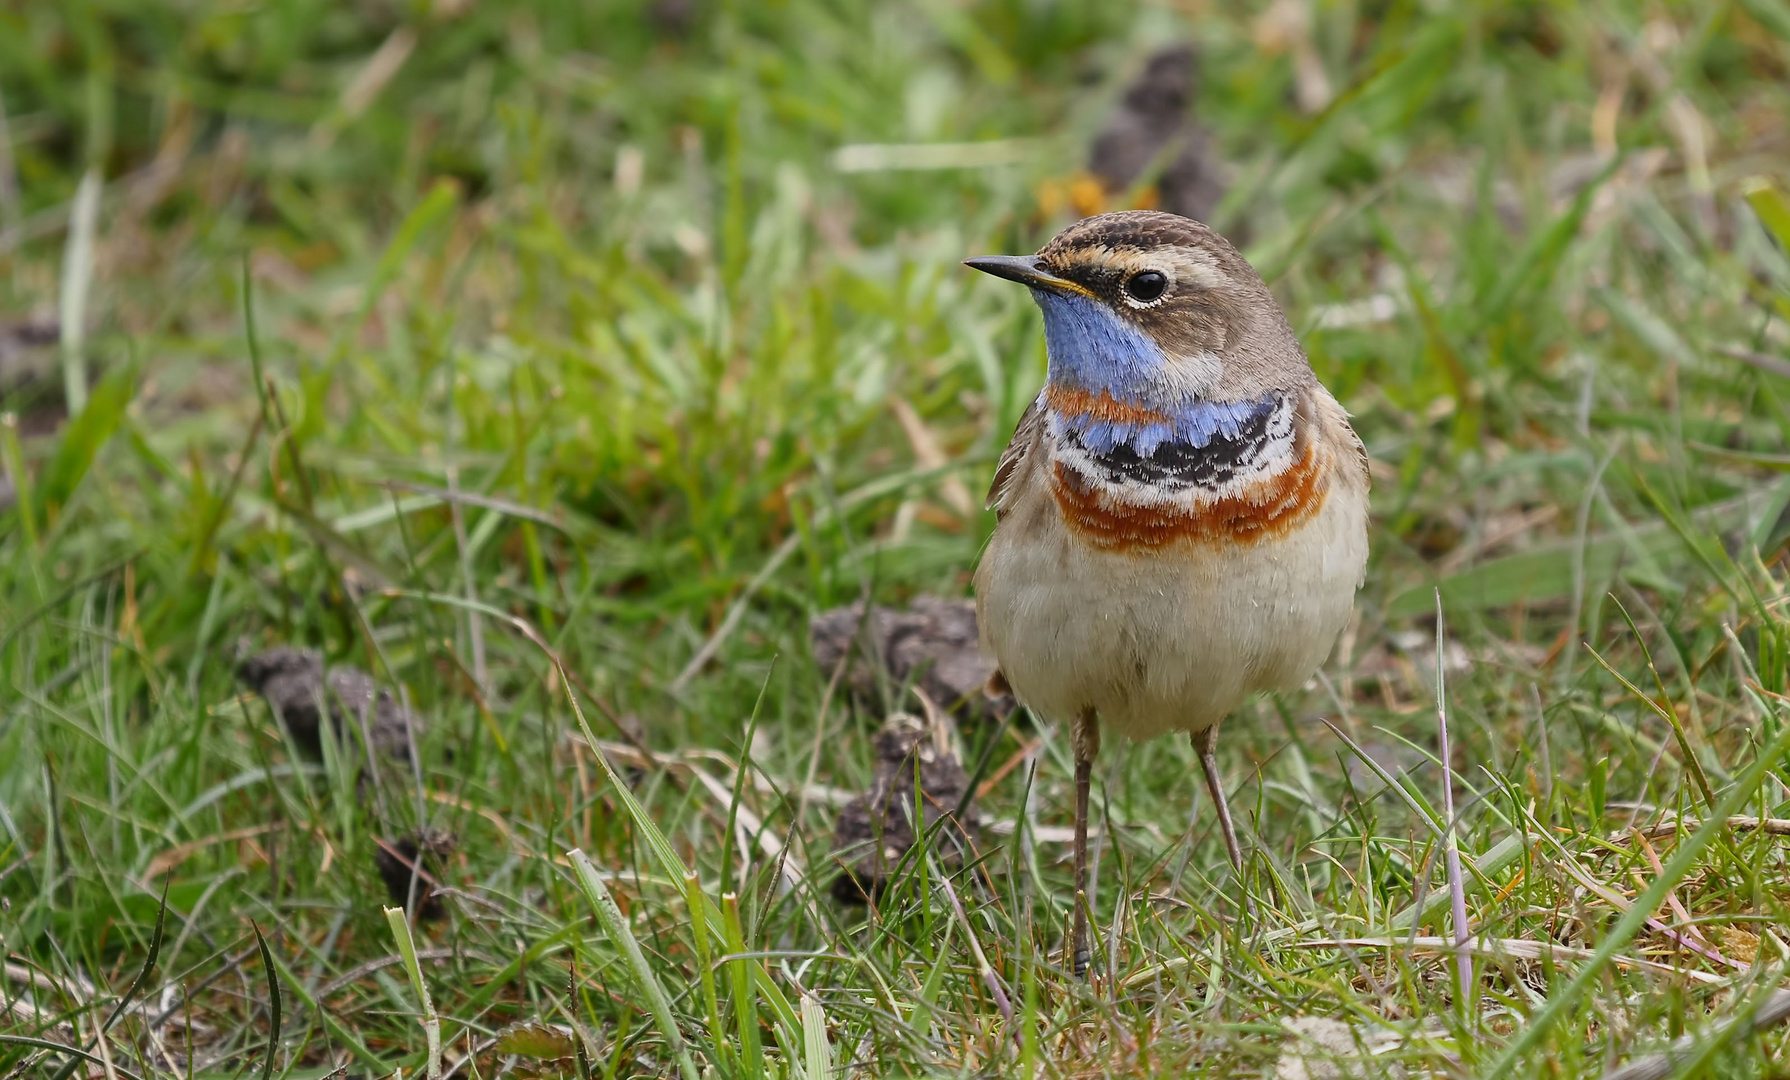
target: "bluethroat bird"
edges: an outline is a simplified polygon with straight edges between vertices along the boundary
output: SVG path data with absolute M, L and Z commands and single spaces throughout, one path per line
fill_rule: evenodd
M 999 664 L 996 680 L 1046 720 L 1070 723 L 1075 763 L 1074 908 L 1070 943 L 1077 975 L 1087 969 L 1086 840 L 1091 769 L 1105 726 L 1134 740 L 1190 732 L 1233 866 L 1241 873 L 1243 860 L 1214 750 L 1220 722 L 1252 693 L 1298 688 L 1320 667 L 1347 620 L 1366 565 L 1369 474 L 1366 453 L 1339 403 L 1318 381 L 1287 319 L 1260 276 L 1229 242 L 1198 221 L 1152 210 L 1091 216 L 1067 228 L 1035 255 L 971 258 L 966 266 L 1026 285 L 1043 313 L 1048 359 L 1046 385 L 1024 413 L 997 467 L 988 500 L 998 522 L 974 576 L 981 645 Z

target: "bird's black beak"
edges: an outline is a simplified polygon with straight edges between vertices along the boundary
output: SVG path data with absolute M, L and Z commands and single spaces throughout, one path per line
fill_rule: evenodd
M 1044 267 L 1036 256 L 993 256 L 977 257 L 964 260 L 964 265 L 988 274 L 1035 288 L 1042 288 L 1060 291 L 1085 292 L 1083 288 L 1068 280 L 1054 274 Z

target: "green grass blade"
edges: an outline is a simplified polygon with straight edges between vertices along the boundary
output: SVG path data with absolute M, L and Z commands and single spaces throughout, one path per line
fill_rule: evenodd
M 562 667 L 561 683 L 586 742 L 617 797 L 623 803 L 631 820 L 659 861 L 667 877 L 680 882 L 690 873 L 663 833 L 614 768 L 591 730 Z M 796 1010 L 760 963 L 754 959 L 751 963 L 757 988 L 772 1006 L 785 1035 L 794 1041 L 799 1039 L 800 1023 Z M 705 922 L 713 933 L 720 933 L 721 921 L 719 910 L 711 906 L 705 914 Z M 514 622 L 514 617 L 496 611 L 501 618 Z M 714 904 L 704 895 L 704 904 Z
M 1743 183 L 1742 188 L 1746 201 L 1760 221 L 1777 240 L 1786 253 L 1790 253 L 1790 200 L 1769 180 L 1762 177 L 1752 177 Z
M 273 957 L 257 924 L 251 921 L 259 952 L 264 966 L 269 998 L 269 1027 L 260 1079 L 267 1080 L 272 1076 L 275 1055 L 279 1044 L 282 1021 L 282 1008 L 279 979 Z
M 696 873 L 686 874 L 684 883 L 686 909 L 691 920 L 691 930 L 699 971 L 699 978 L 710 1044 L 714 1049 L 724 1072 L 732 1072 L 734 1067 L 729 1045 L 724 1039 L 714 970 L 712 945 L 707 924 L 707 904 Z
M 10 413 L 0 414 L 0 463 L 13 486 L 14 512 L 17 516 L 29 551 L 35 553 L 40 545 L 34 486 L 19 437 L 17 417 Z
M 588 858 L 581 850 L 573 849 L 567 853 L 576 877 L 598 920 L 614 945 L 621 950 L 636 981 L 646 997 L 648 1006 L 673 1058 L 677 1061 L 685 1080 L 698 1080 L 697 1072 L 664 990 L 616 903 Z
M 144 963 L 131 983 L 107 1017 L 100 1029 L 101 1036 L 110 1029 L 142 988 L 157 962 L 162 944 L 167 908 L 167 894 L 172 878 L 164 878 L 164 887 L 158 907 L 157 919 Z
M 45 1050 L 68 1055 L 80 1060 L 84 1060 L 102 1068 L 108 1067 L 127 1080 L 144 1080 L 136 1074 L 115 1063 L 107 1061 L 99 1055 L 76 1047 L 53 1041 L 32 1037 L 0 1033 L 0 1045 L 13 1045 Z
M 732 1004 L 740 1039 L 740 1056 L 747 1076 L 760 1080 L 765 1074 L 765 1064 L 760 1047 L 758 1012 L 753 974 L 754 961 L 744 956 L 746 949 L 737 896 L 731 893 L 723 893 L 720 903 L 724 949 L 734 958 L 727 961 L 732 992 Z
M 57 515 L 73 495 L 78 484 L 88 473 L 101 448 L 118 429 L 135 394 L 137 382 L 135 366 L 122 364 L 108 373 L 93 390 L 84 409 L 69 422 L 63 431 L 54 455 L 46 465 L 38 486 L 37 497 L 49 523 L 53 524 Z
M 1528 847 L 1524 836 L 1507 836 L 1478 858 L 1470 860 L 1473 871 L 1472 878 L 1465 884 L 1469 893 L 1483 892 L 1486 883 L 1517 860 Z M 1414 925 L 1419 925 L 1451 900 L 1447 891 L 1431 890 L 1421 902 L 1409 905 L 1393 915 L 1386 925 L 1390 933 L 1406 932 Z
M 460 194 L 458 184 L 442 178 L 435 183 L 424 197 L 406 216 L 394 232 L 364 289 L 360 306 L 350 325 L 352 332 L 340 338 L 333 360 L 338 361 L 343 358 L 349 345 L 364 327 L 380 297 L 403 268 L 407 259 L 425 233 L 458 205 Z
M 1790 751 L 1790 725 L 1786 725 L 1741 774 L 1701 826 L 1688 837 L 1681 840 L 1658 874 L 1604 937 L 1593 955 L 1565 987 L 1549 996 L 1543 1009 L 1533 1017 L 1483 1076 L 1492 1077 L 1516 1076 L 1519 1062 L 1546 1037 L 1569 1009 L 1575 1006 L 1619 950 L 1626 946 L 1693 866 L 1700 855 L 1727 827 L 1727 819 L 1754 796 L 1766 776 Z
M 1395 595 L 1387 607 L 1388 617 L 1401 618 L 1429 613 L 1434 603 L 1433 588 L 1439 588 L 1446 607 L 1456 612 L 1488 609 L 1558 599 L 1570 595 L 1574 582 L 1571 555 L 1576 543 L 1568 541 L 1541 546 L 1530 551 L 1494 559 L 1429 584 L 1414 586 Z M 1584 577 L 1589 582 L 1613 573 L 1628 560 L 1662 559 L 1682 549 L 1680 534 L 1664 520 L 1634 526 L 1623 534 L 1601 536 L 1584 544 Z M 1782 485 L 1780 481 L 1766 489 L 1700 509 L 1690 515 L 1698 528 L 1721 533 L 1738 527 L 1755 528 L 1760 513 Z
M 811 992 L 801 995 L 801 1013 L 803 1024 L 806 1080 L 833 1080 L 833 1064 L 831 1058 L 831 1048 L 827 1035 L 827 1023 L 825 1013 L 818 999 Z
M 420 1006 L 421 1025 L 424 1031 L 427 1057 L 426 1074 L 430 1080 L 440 1080 L 442 1053 L 439 1020 L 421 970 L 405 909 L 401 907 L 385 907 L 383 911 L 391 933 Z

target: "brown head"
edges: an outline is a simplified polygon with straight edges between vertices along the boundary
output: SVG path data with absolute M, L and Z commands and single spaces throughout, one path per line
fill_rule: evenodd
M 1309 384 L 1314 377 L 1291 327 L 1261 277 L 1229 242 L 1199 221 L 1156 211 L 1132 211 L 1092 216 L 1068 227 L 1034 256 L 966 259 L 970 267 L 1028 285 L 1044 312 L 1053 384 L 1110 394 L 1117 399 L 1159 404 L 1252 399 L 1269 390 L 1293 390 Z

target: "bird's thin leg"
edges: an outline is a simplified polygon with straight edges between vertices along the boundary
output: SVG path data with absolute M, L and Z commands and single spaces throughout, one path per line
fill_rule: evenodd
M 1077 717 L 1072 735 L 1075 763 L 1075 808 L 1073 853 L 1075 890 L 1070 949 L 1074 974 L 1079 978 L 1085 976 L 1089 966 L 1087 907 L 1087 832 L 1092 764 L 1098 752 L 1100 739 L 1097 718 L 1091 709 Z
M 1223 781 L 1216 759 L 1216 746 L 1219 727 L 1216 723 L 1192 735 L 1192 742 L 1200 760 L 1206 784 L 1215 807 L 1231 863 L 1240 876 L 1244 867 L 1242 854 L 1225 792 Z

